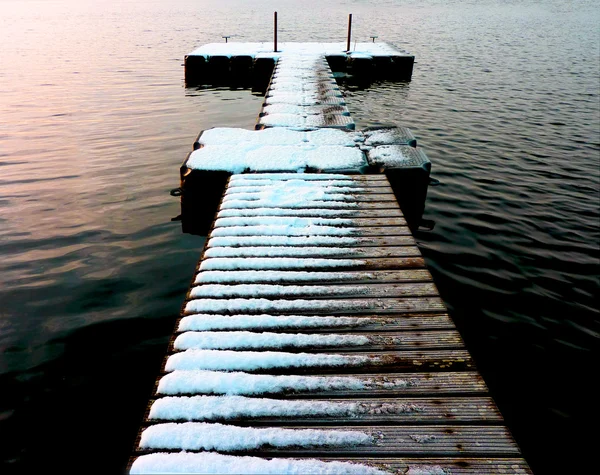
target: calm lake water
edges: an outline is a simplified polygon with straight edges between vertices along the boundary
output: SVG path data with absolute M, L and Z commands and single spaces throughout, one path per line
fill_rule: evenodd
M 270 41 L 272 12 L 279 11 L 279 41 L 345 41 L 347 13 L 354 13 L 354 40 L 367 42 L 372 34 L 411 51 L 418 58 L 411 83 L 376 83 L 366 90 L 346 86 L 350 110 L 359 127 L 389 122 L 410 127 L 433 162 L 433 176 L 444 184 L 430 190 L 425 217 L 436 222 L 434 230 L 415 235 L 442 294 L 506 421 L 536 474 L 590 473 L 597 447 L 598 391 L 591 388 L 598 377 L 600 322 L 598 309 L 600 243 L 600 9 L 594 1 L 525 0 L 319 1 L 166 0 L 0 1 L 0 417 L 2 472 L 121 473 L 127 458 L 204 239 L 180 233 L 179 202 L 168 191 L 178 186 L 178 169 L 199 131 L 214 126 L 253 127 L 262 99 L 245 90 L 184 88 L 182 56 L 208 41 Z

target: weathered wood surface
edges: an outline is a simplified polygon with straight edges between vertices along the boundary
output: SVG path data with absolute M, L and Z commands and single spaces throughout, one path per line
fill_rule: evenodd
M 354 398 L 338 399 L 333 398 L 321 399 L 312 399 L 316 404 L 329 403 L 337 405 L 340 409 L 340 414 L 308 415 L 294 415 L 286 414 L 275 417 L 259 416 L 250 413 L 233 418 L 216 410 L 210 413 L 188 417 L 151 417 L 148 410 L 147 419 L 148 423 L 197 421 L 214 422 L 228 422 L 238 425 L 275 425 L 280 424 L 301 425 L 306 423 L 360 425 L 379 424 L 385 425 L 418 424 L 495 423 L 500 422 L 502 418 L 493 400 L 488 397 L 442 397 L 438 398 L 372 398 L 358 399 Z M 185 402 L 191 398 L 184 396 L 177 396 L 170 400 L 176 402 Z M 287 399 L 288 402 L 303 401 L 298 399 Z M 149 408 L 158 400 L 154 399 L 150 401 Z
M 355 221 L 333 227 L 352 230 L 353 240 L 328 245 L 324 227 L 309 225 L 306 235 L 298 231 L 304 225 L 292 204 L 277 206 L 290 212 L 268 213 L 275 205 L 252 199 L 288 180 L 301 180 L 302 175 L 283 175 L 266 179 L 256 174 L 233 179 L 207 242 L 159 374 L 138 439 L 145 430 L 162 430 L 166 423 L 182 423 L 186 429 L 204 423 L 250 428 L 311 429 L 367 433 L 369 441 L 359 444 L 274 447 L 265 443 L 241 450 L 215 450 L 219 453 L 259 457 L 314 458 L 325 461 L 346 461 L 378 468 L 385 473 L 452 473 L 460 474 L 531 473 L 490 395 L 449 315 L 384 176 L 346 176 L 344 182 L 366 188 L 359 193 L 344 193 L 353 201 L 317 201 L 305 203 L 302 218 L 332 218 L 321 211 L 340 209 L 341 218 Z M 220 412 L 217 405 L 213 411 L 151 417 L 152 408 L 165 402 L 185 405 L 192 397 L 233 396 L 284 403 L 335 404 L 339 411 L 331 413 L 245 413 L 242 398 L 236 415 Z M 133 457 L 158 452 L 203 452 L 202 440 L 194 440 L 191 446 L 172 440 L 153 446 L 146 437 L 146 446 L 138 447 Z M 291 217 L 289 230 L 278 228 L 271 233 L 256 225 L 264 215 L 264 223 L 277 223 L 268 216 Z M 248 363 L 253 357 L 275 355 L 268 363 Z M 235 215 L 252 219 L 227 220 L 232 209 Z M 326 237 L 323 242 L 309 243 L 314 235 Z

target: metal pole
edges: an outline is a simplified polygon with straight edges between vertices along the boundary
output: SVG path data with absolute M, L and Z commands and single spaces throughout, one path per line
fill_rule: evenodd
M 277 12 L 274 12 L 274 52 L 277 52 Z
M 348 23 L 348 28 L 347 47 L 347 52 L 350 52 L 351 35 L 352 21 L 352 14 L 349 14 Z

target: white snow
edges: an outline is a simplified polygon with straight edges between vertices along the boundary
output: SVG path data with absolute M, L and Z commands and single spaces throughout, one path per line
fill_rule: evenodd
M 347 201 L 355 198 L 351 195 L 343 195 L 339 198 L 328 196 L 324 199 L 316 200 L 298 196 L 298 200 L 293 200 L 293 194 L 281 199 L 279 198 L 275 199 L 267 197 L 254 200 L 231 199 L 221 204 L 221 209 L 232 209 L 255 208 L 271 207 L 286 208 L 301 208 L 305 209 L 326 208 L 330 208 L 334 209 L 339 208 L 358 208 L 358 203 L 351 201 Z
M 246 395 L 274 394 L 291 392 L 298 393 L 312 391 L 334 391 L 363 390 L 372 386 L 364 380 L 350 376 L 306 376 L 250 374 L 242 372 L 229 372 L 202 370 L 176 370 L 160 378 L 157 391 L 160 394 L 213 394 Z M 397 387 L 403 387 L 408 384 L 403 380 L 398 380 Z
M 369 466 L 356 463 L 332 461 L 326 462 L 315 459 L 304 459 L 274 458 L 269 460 L 256 457 L 224 455 L 212 452 L 193 453 L 180 452 L 176 453 L 157 453 L 140 456 L 133 462 L 130 474 L 189 474 L 196 473 L 220 475 L 226 474 L 253 475 L 259 474 L 268 475 L 337 475 L 341 474 L 350 475 L 385 475 L 391 473 L 384 470 Z
M 298 269 L 325 267 L 357 267 L 365 265 L 365 261 L 357 259 L 343 259 L 309 258 L 299 259 L 292 257 L 213 257 L 203 260 L 200 266 L 200 271 L 211 270 L 272 270 L 277 269 L 281 270 Z
M 348 181 L 353 180 L 348 175 L 328 173 L 312 174 L 279 173 L 263 173 L 261 174 L 249 174 L 233 176 L 230 179 L 230 184 L 234 184 L 236 185 L 254 180 L 264 181 L 262 180 L 283 181 L 295 180 L 308 181 L 339 180 Z M 329 130 L 327 132 L 331 133 L 348 134 L 340 131 Z M 310 132 L 311 135 L 321 131 Z
M 324 181 L 320 182 L 300 180 L 274 181 L 275 180 L 253 180 L 247 182 L 242 186 L 236 183 L 231 184 L 226 191 L 227 196 L 233 195 L 237 193 L 252 193 L 268 191 L 271 192 L 275 187 L 285 189 L 285 183 L 289 182 L 289 186 L 294 186 L 301 185 L 303 188 L 312 187 L 319 191 L 323 188 L 336 187 L 331 190 L 340 193 L 350 193 L 364 191 L 364 188 L 360 188 L 356 183 L 351 181 L 337 180 Z
M 344 114 L 306 114 L 270 113 L 259 118 L 259 124 L 269 127 L 293 127 L 297 128 L 316 127 L 336 127 L 348 129 L 355 129 L 355 122 L 348 116 Z M 336 168 L 341 169 L 345 167 L 338 160 L 331 165 L 319 167 L 322 169 L 332 169 Z M 324 151 L 325 153 L 319 156 L 323 159 L 328 153 Z M 361 162 L 357 159 L 356 166 L 360 166 Z M 271 96 L 272 99 L 278 96 Z M 322 152 L 318 148 L 317 151 Z
M 233 145 L 207 145 L 191 153 L 186 163 L 190 169 L 226 171 L 235 174 L 239 174 L 245 171 L 294 171 L 299 172 L 308 168 L 317 169 L 342 170 L 359 168 L 367 165 L 366 157 L 359 149 L 341 146 L 314 146 L 260 145 L 248 143 Z
M 312 416 L 350 416 L 358 414 L 363 408 L 357 403 L 349 402 L 334 402 L 314 400 L 284 400 L 260 398 L 253 398 L 241 396 L 195 396 L 193 397 L 166 397 L 158 399 L 152 404 L 149 415 L 150 419 L 198 421 L 202 420 L 207 421 L 219 419 L 233 419 L 243 417 L 289 417 Z
M 249 349 L 295 347 L 299 348 L 316 346 L 325 347 L 356 346 L 367 345 L 370 341 L 368 337 L 360 335 L 314 334 L 296 334 L 263 332 L 259 333 L 247 331 L 191 331 L 180 334 L 175 340 L 174 348 L 178 350 L 199 349 Z
M 365 285 L 353 285 L 349 284 L 335 287 L 330 285 L 288 285 L 266 284 L 241 284 L 233 285 L 211 284 L 204 284 L 192 288 L 190 294 L 190 298 L 220 298 L 243 297 L 249 298 L 270 297 L 278 297 L 307 296 L 316 297 L 321 296 L 352 295 L 359 295 L 368 293 L 372 288 Z
M 370 310 L 375 310 L 379 304 L 371 299 L 359 300 L 352 300 L 348 301 L 335 299 L 327 300 L 323 299 L 307 300 L 303 299 L 289 300 L 249 299 L 213 299 L 204 298 L 189 301 L 185 307 L 185 313 L 242 313 L 254 311 L 263 313 L 282 312 L 297 312 L 308 311 L 317 312 L 318 310 L 335 311 Z
M 263 225 L 267 226 L 274 225 L 281 225 L 295 227 L 304 227 L 312 225 L 333 226 L 351 226 L 356 222 L 352 219 L 332 218 L 310 217 L 292 217 L 283 216 L 279 217 L 236 217 L 218 218 L 215 222 L 213 227 L 217 228 L 239 226 L 252 226 Z
M 228 42 L 206 44 L 192 51 L 189 55 L 206 57 L 218 55 L 230 56 L 243 55 L 280 58 L 284 61 L 289 59 L 293 62 L 293 56 L 302 55 L 322 56 L 337 55 L 345 55 L 347 45 L 346 42 L 333 42 L 329 43 L 311 42 L 300 43 L 294 42 L 278 42 L 278 53 L 273 52 L 273 42 L 254 43 Z M 372 56 L 388 56 L 409 55 L 406 51 L 398 49 L 390 44 L 383 42 L 358 42 L 351 45 L 352 52 L 368 54 Z
M 197 274 L 195 281 L 196 284 L 209 283 L 226 283 L 259 282 L 278 282 L 303 281 L 307 282 L 314 281 L 361 281 L 374 278 L 374 274 L 366 272 L 335 272 L 283 271 L 278 270 L 274 271 L 204 271 Z
M 384 165 L 388 167 L 401 166 L 414 158 L 407 155 L 403 152 L 412 150 L 412 148 L 406 148 L 406 146 L 388 145 L 381 145 L 370 150 L 369 154 L 369 158 L 376 164 Z
M 365 138 L 364 145 L 369 146 L 389 145 L 398 144 L 403 144 L 416 140 L 414 136 L 410 130 L 403 127 L 391 128 L 368 131 L 364 133 Z
M 342 367 L 359 366 L 370 360 L 369 356 L 352 356 L 332 354 L 319 354 L 276 352 L 267 351 L 263 352 L 216 350 L 198 350 L 192 349 L 170 355 L 165 366 L 166 371 L 185 370 L 211 370 L 244 371 L 273 368 L 292 368 L 321 366 L 332 367 Z
M 260 247 L 211 247 L 205 251 L 204 258 L 217 257 L 279 257 L 302 256 L 343 256 L 360 255 L 364 254 L 364 250 L 358 248 L 330 247 L 283 247 L 264 246 Z
M 365 445 L 373 442 L 372 436 L 359 430 L 328 430 L 306 429 L 262 428 L 241 427 L 212 423 L 202 423 L 187 422 L 183 423 L 167 423 L 150 426 L 142 433 L 139 447 L 145 449 L 169 449 L 235 451 L 257 449 L 267 445 L 273 447 L 301 447 Z
M 374 320 L 370 318 L 363 318 L 324 316 L 289 316 L 279 315 L 275 316 L 271 315 L 236 315 L 232 316 L 201 314 L 196 314 L 183 317 L 180 321 L 178 327 L 178 331 L 232 330 L 241 329 L 295 328 L 314 328 L 357 327 L 373 323 Z
M 359 243 L 359 240 L 355 238 L 339 236 L 318 236 L 240 236 L 218 237 L 211 237 L 208 242 L 207 247 L 220 247 L 253 246 L 317 246 L 321 245 L 326 246 L 351 246 Z
M 324 226 L 309 224 L 303 226 L 269 225 L 237 226 L 214 228 L 211 233 L 211 237 L 232 236 L 274 236 L 278 235 L 289 236 L 334 235 L 341 236 L 355 235 L 360 233 L 360 229 L 353 227 L 344 227 Z
M 295 180 L 300 179 L 305 181 L 318 180 L 347 180 L 351 178 L 348 175 L 336 173 L 310 174 L 300 174 L 280 172 L 278 173 L 250 174 L 239 176 L 232 176 L 229 182 L 234 183 L 255 180 L 264 180 L 285 181 L 291 179 Z M 301 132 L 293 132 L 297 134 Z
M 218 213 L 218 217 L 229 217 L 276 216 L 306 216 L 304 217 L 316 216 L 355 217 L 359 216 L 357 210 L 347 209 L 308 209 L 264 208 L 253 208 L 251 209 L 223 209 Z
M 245 144 L 268 145 L 299 145 L 304 143 L 306 137 L 306 133 L 299 131 L 295 131 L 288 129 L 267 129 L 258 131 L 236 128 L 230 128 L 218 127 L 203 131 L 200 137 L 199 143 L 203 145 L 234 145 Z
M 343 115 L 350 115 L 346 106 L 330 106 L 326 105 L 312 106 L 305 106 L 293 104 L 282 104 L 273 104 L 263 107 L 262 114 L 272 115 L 273 114 L 281 114 L 312 115 L 318 115 L 326 113 L 333 113 Z
M 405 475 L 450 475 L 450 472 L 439 466 L 423 465 L 411 465 Z
M 299 400 L 258 398 L 232 395 L 222 396 L 162 397 L 158 399 L 152 404 L 149 415 L 149 419 L 170 421 L 206 421 L 227 420 L 245 417 L 255 418 L 262 417 L 305 417 L 309 416 L 334 417 L 357 417 L 363 415 L 369 415 L 373 416 L 397 414 L 417 413 L 423 411 L 423 407 L 413 403 L 379 402 L 366 401 L 362 402 L 321 400 Z
M 296 269 L 338 267 L 355 267 L 364 265 L 366 261 L 353 259 L 304 258 L 304 259 L 280 257 L 276 258 L 259 257 L 255 258 L 249 257 L 243 258 L 228 258 L 211 258 L 203 260 L 200 266 L 200 271 L 211 270 L 271 270 L 278 269 L 283 270 Z

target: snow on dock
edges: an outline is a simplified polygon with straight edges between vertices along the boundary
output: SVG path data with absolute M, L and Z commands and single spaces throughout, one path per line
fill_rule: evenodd
M 445 308 L 385 177 L 333 174 L 269 173 L 231 176 L 227 186 L 152 395 L 131 462 L 130 473 L 240 473 L 457 474 L 531 473 L 503 420 Z M 383 213 L 359 205 L 346 213 L 334 203 L 383 203 Z M 373 143 L 386 139 L 371 133 Z M 230 139 L 246 141 L 242 135 Z
M 203 45 L 185 56 L 185 76 L 187 85 L 219 83 L 226 81 L 236 83 L 244 83 L 248 81 L 258 88 L 270 77 L 275 63 L 282 58 L 293 56 L 320 56 L 326 59 L 335 72 L 363 75 L 375 78 L 411 80 L 415 56 L 388 43 L 354 43 L 350 51 L 346 51 L 347 45 L 343 43 L 278 43 L 277 51 L 274 51 L 274 44 L 269 42 L 257 43 L 244 43 L 228 42 Z

